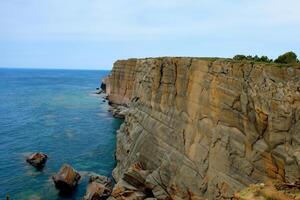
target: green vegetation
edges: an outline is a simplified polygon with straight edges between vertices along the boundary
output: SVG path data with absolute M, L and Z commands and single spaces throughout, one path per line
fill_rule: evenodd
M 237 55 L 232 58 L 235 60 L 244 60 L 254 62 L 262 62 L 271 63 L 286 64 L 290 64 L 299 63 L 299 59 L 298 61 L 297 56 L 294 52 L 290 51 L 292 52 L 287 52 L 282 55 L 281 55 L 276 59 L 274 61 L 266 56 L 262 56 L 260 57 L 256 55 L 255 56 L 247 55 L 249 56 L 241 55 Z
M 245 60 L 259 62 L 267 62 L 269 63 L 273 61 L 274 60 L 270 59 L 266 56 L 262 56 L 260 57 L 256 55 L 255 56 L 247 55 L 249 56 L 241 55 L 237 55 L 232 58 L 235 60 Z
M 285 54 L 279 56 L 274 62 L 277 63 L 285 64 L 296 63 L 300 61 L 297 59 L 297 55 L 294 52 L 290 51 L 292 52 L 283 53 Z

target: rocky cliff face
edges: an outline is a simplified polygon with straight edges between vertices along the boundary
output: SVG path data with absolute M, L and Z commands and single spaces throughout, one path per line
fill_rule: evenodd
M 116 62 L 110 76 L 107 80 L 107 92 L 112 103 L 129 105 L 129 110 L 125 120 L 117 134 L 117 148 L 116 152 L 117 164 L 113 174 L 117 182 L 112 196 L 116 199 L 144 199 L 148 197 L 159 199 L 224 199 L 232 197 L 233 193 L 253 183 L 264 182 L 271 178 L 284 181 L 295 181 L 300 174 L 300 66 L 280 68 L 271 64 L 245 62 L 222 59 L 182 58 L 150 58 L 148 59 L 134 59 Z

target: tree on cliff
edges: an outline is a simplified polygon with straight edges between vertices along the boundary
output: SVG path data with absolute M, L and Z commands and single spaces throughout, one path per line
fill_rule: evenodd
M 240 54 L 236 55 L 232 58 L 235 60 L 247 60 L 247 57 L 244 55 L 238 55 Z
M 291 52 L 284 53 L 284 54 L 279 56 L 274 62 L 279 63 L 286 64 L 299 62 L 298 58 L 297 60 L 297 56 L 294 52 L 290 51 Z
M 237 55 L 232 58 L 235 60 L 246 60 L 260 62 L 272 62 L 272 59 L 270 59 L 266 56 L 262 56 L 260 57 L 256 55 L 255 56 L 247 55 L 249 56 L 241 55 Z

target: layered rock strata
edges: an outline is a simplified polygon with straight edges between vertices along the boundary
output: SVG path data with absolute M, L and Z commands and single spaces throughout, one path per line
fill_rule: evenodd
M 106 80 L 106 90 L 109 101 L 113 104 L 129 106 L 125 120 L 117 134 L 117 148 L 116 153 L 117 165 L 113 173 L 114 177 L 118 183 L 113 192 L 115 199 L 124 199 L 118 192 L 136 195 L 136 199 L 152 198 L 157 199 L 224 199 L 231 198 L 234 192 L 242 189 L 250 184 L 264 182 L 270 179 L 294 182 L 300 175 L 300 65 L 290 66 L 284 66 L 262 63 L 253 63 L 245 61 L 235 61 L 227 59 L 179 58 L 149 58 L 116 61 L 111 74 Z M 140 170 L 135 170 L 135 176 L 128 176 L 137 164 L 141 166 Z M 127 177 L 137 177 L 134 181 Z M 122 187 L 127 184 L 132 185 L 130 190 L 130 186 Z

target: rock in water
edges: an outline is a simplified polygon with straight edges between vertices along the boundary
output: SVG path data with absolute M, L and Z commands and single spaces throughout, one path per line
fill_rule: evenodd
M 112 191 L 112 180 L 107 177 L 99 175 L 94 175 L 90 177 L 89 182 L 89 186 L 88 184 L 86 195 L 84 196 L 84 200 L 100 200 L 107 199 L 110 195 Z
M 33 166 L 37 168 L 42 168 L 44 167 L 48 157 L 46 154 L 42 153 L 34 153 L 27 158 L 26 159 L 27 162 Z
M 66 164 L 62 166 L 60 170 L 56 175 L 52 176 L 52 178 L 55 184 L 56 188 L 60 190 L 62 192 L 69 192 L 73 190 L 77 185 L 81 177 L 79 173 L 69 165 Z

